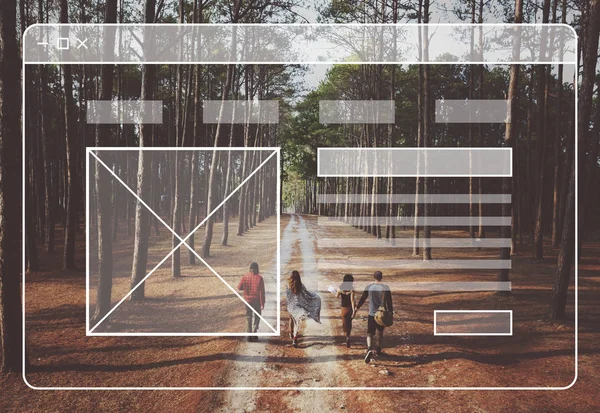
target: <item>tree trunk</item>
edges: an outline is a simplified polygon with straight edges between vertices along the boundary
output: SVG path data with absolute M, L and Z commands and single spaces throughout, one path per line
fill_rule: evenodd
M 113 259 L 112 254 L 112 232 L 111 217 L 112 213 L 111 198 L 105 195 L 111 193 L 111 173 L 101 165 L 97 163 L 95 181 L 98 202 L 98 211 L 97 215 L 98 229 L 98 257 L 99 279 L 97 290 L 97 305 L 93 318 L 94 322 L 99 322 L 106 314 L 110 310 L 111 302 Z M 113 65 L 108 64 L 101 67 L 101 87 L 100 100 L 108 100 L 112 99 L 113 79 Z M 111 132 L 110 125 L 103 124 L 96 127 L 96 146 L 111 146 Z M 116 23 L 117 0 L 107 0 L 106 4 L 105 23 Z M 104 56 L 111 56 L 114 43 L 114 34 L 107 29 L 104 35 Z
M 75 240 L 78 217 L 79 198 L 80 198 L 78 171 L 78 140 L 73 93 L 73 86 L 72 69 L 71 65 L 63 65 L 64 91 L 64 104 L 66 151 L 66 166 L 68 189 L 66 209 L 65 242 L 64 246 L 63 267 L 66 269 L 75 269 Z M 68 4 L 67 0 L 61 0 L 61 23 L 68 23 Z
M 222 122 L 225 102 L 228 98 L 233 78 L 234 65 L 228 65 L 227 72 L 226 82 L 223 89 L 222 101 L 215 133 L 214 147 L 217 148 L 219 143 L 219 138 L 222 131 Z M 214 150 L 209 173 L 208 188 L 208 194 L 206 206 L 207 217 L 211 212 L 214 205 L 216 179 L 216 174 L 215 174 L 219 157 L 219 151 Z M 206 226 L 205 235 L 202 247 L 202 257 L 209 257 L 212 240 L 214 223 L 214 214 L 206 222 Z M 232 45 L 234 44 L 232 40 Z
M 183 197 L 182 199 L 183 180 L 178 168 L 184 156 L 179 151 L 175 151 L 174 167 L 172 171 L 174 175 L 174 197 L 173 210 L 172 229 L 176 233 L 172 235 L 172 247 L 174 251 L 171 258 L 172 277 L 177 278 L 181 276 L 181 248 L 177 247 L 180 243 L 179 239 L 175 234 L 179 235 L 181 232 Z M 175 114 L 175 146 L 183 146 L 184 131 L 184 117 L 182 107 L 183 102 L 182 93 L 182 89 L 183 65 L 179 64 L 176 69 Z M 179 0 L 179 23 L 184 24 L 184 0 Z M 180 39 L 180 59 L 184 42 Z
M 505 132 L 505 147 L 514 148 L 515 144 L 516 115 L 517 111 L 518 82 L 519 74 L 519 64 L 513 64 L 510 68 L 510 76 L 508 93 L 509 109 L 510 113 L 506 123 Z M 506 217 L 511 215 L 516 200 L 512 190 L 512 178 L 504 177 L 502 180 L 502 194 L 512 194 L 511 203 L 502 203 L 502 216 Z M 516 62 L 520 60 L 521 39 L 519 35 L 513 42 L 512 61 Z M 519 25 L 522 21 L 523 5 L 522 0 L 515 0 L 515 23 Z M 514 230 L 514 221 L 511 221 L 511 226 L 501 226 L 501 237 L 506 239 L 511 238 Z M 497 278 L 498 282 L 505 282 L 509 281 L 510 270 L 508 268 L 499 270 Z M 500 248 L 500 260 L 510 260 L 510 247 Z M 497 291 L 501 295 L 509 295 L 508 291 Z M 517 169 L 513 166 L 513 172 Z
M 417 107 L 418 112 L 417 141 L 417 148 L 422 147 L 423 143 L 423 72 L 424 64 L 420 64 L 418 68 L 418 77 L 417 86 L 418 90 Z M 414 224 L 413 256 L 420 255 L 419 239 L 420 233 L 420 229 L 418 222 L 420 207 L 419 196 L 422 178 L 419 176 L 417 170 L 417 176 L 415 180 L 415 193 L 414 216 L 413 215 Z M 420 60 L 423 61 L 423 40 L 421 31 L 422 31 L 421 27 L 418 31 L 419 53 Z M 422 19 L 422 0 L 419 0 L 418 11 L 418 23 L 421 23 Z M 418 167 L 419 158 L 416 162 Z
M 537 171 L 538 180 L 536 184 L 537 188 L 537 194 L 535 208 L 534 249 L 534 258 L 541 260 L 543 257 L 543 226 L 544 210 L 543 206 L 545 161 L 547 147 L 545 134 L 546 128 L 547 103 L 546 99 L 547 93 L 546 85 L 548 68 L 544 65 L 538 65 L 538 101 L 536 130 L 537 152 Z M 548 23 L 550 10 L 550 0 L 544 0 L 542 23 Z M 541 59 L 545 59 L 546 53 L 546 34 L 543 28 L 542 34 L 540 52 Z
M 24 155 L 25 167 L 25 208 L 27 212 L 27 224 L 25 230 L 25 242 L 26 252 L 25 257 L 26 269 L 30 271 L 35 271 L 39 269 L 39 263 L 37 247 L 37 240 L 38 232 L 41 228 L 39 217 L 39 208 L 34 199 L 35 192 L 36 174 L 37 165 L 32 160 L 38 150 L 37 142 L 34 139 L 29 151 Z M 35 136 L 38 131 L 38 116 L 33 116 L 35 109 L 32 104 L 26 106 L 26 117 L 31 120 L 25 127 L 26 133 L 31 136 Z M 34 100 L 31 91 L 32 87 L 28 86 L 25 91 L 27 97 L 33 104 Z M 33 77 L 33 72 L 32 67 L 27 67 L 25 75 Z
M 233 145 L 234 125 L 233 121 L 235 118 L 236 109 L 234 105 L 232 115 L 232 122 L 230 125 L 229 141 L 228 146 L 229 148 L 226 160 L 227 159 L 226 171 L 224 179 L 224 183 L 223 198 L 227 197 L 229 193 L 231 176 L 232 171 L 231 164 L 232 160 L 231 149 Z M 234 201 L 226 201 L 222 207 L 223 219 L 223 230 L 221 242 L 221 245 L 226 246 L 228 245 L 229 223 L 230 210 L 229 212 L 230 204 Z M 231 73 L 233 78 L 231 82 L 234 86 L 234 90 L 233 94 L 239 99 L 239 85 L 235 85 L 236 82 L 235 77 L 235 70 Z
M 46 218 L 45 243 L 46 253 L 54 253 L 55 235 L 54 236 L 55 224 L 54 209 L 53 207 L 54 203 L 53 198 L 56 194 L 53 193 L 51 176 L 53 164 L 52 159 L 52 152 L 47 149 L 52 143 L 51 138 L 52 138 L 49 127 L 48 116 L 45 112 L 46 108 L 47 74 L 47 70 L 46 65 L 39 65 L 38 68 L 40 76 L 39 105 L 40 103 L 40 135 L 41 153 L 44 172 L 44 211 Z
M 423 86 L 424 90 L 423 95 L 423 147 L 426 148 L 430 145 L 432 136 L 431 119 L 431 106 L 430 73 L 430 65 L 426 64 L 423 69 Z M 430 206 L 428 201 L 424 199 L 423 216 L 425 220 L 423 234 L 424 238 L 423 243 L 423 260 L 431 260 L 431 249 L 430 245 L 431 227 L 427 221 L 430 214 Z M 427 26 L 424 27 L 423 48 L 424 58 L 427 62 L 429 58 L 429 39 Z M 429 21 L 429 6 L 430 0 L 424 0 L 423 10 L 424 10 L 423 21 L 426 25 Z M 424 177 L 423 195 L 426 197 L 430 191 L 431 183 L 431 178 Z M 425 165 L 424 169 L 427 174 L 427 156 L 425 155 L 424 159 Z
M 469 177 L 469 218 L 472 220 L 475 215 L 473 197 L 474 184 L 475 180 L 471 174 Z M 474 98 L 475 78 L 475 65 L 471 64 L 469 67 L 469 83 L 468 98 L 470 102 Z M 475 29 L 472 27 L 470 35 L 470 53 L 471 59 L 474 59 L 475 53 Z M 474 147 L 474 124 L 469 121 L 468 130 L 469 147 Z M 476 0 L 471 0 L 471 23 L 476 24 Z M 475 238 L 475 227 L 471 221 L 469 229 L 469 234 L 471 238 Z M 472 163 L 470 158 L 470 173 L 471 171 Z
M 150 211 L 137 200 L 135 214 L 135 230 L 134 251 L 130 289 L 134 289 L 146 275 L 150 226 Z M 140 127 L 140 149 L 138 157 L 137 188 L 137 194 L 140 199 L 148 200 L 151 192 L 152 174 L 152 152 L 144 151 L 144 147 L 152 146 L 152 125 L 143 123 Z M 152 100 L 155 74 L 155 65 L 142 65 L 141 100 Z M 155 0 L 146 0 L 145 9 L 145 22 L 150 23 L 154 22 Z M 143 283 L 129 296 L 132 301 L 142 300 L 145 295 L 145 284 Z M 151 44 L 153 35 L 149 34 L 144 40 L 145 45 Z
M 483 181 L 482 177 L 477 177 L 478 197 L 479 195 L 478 204 L 479 221 L 478 230 L 478 237 L 482 240 L 485 236 L 485 228 L 483 224 L 484 208 L 484 204 L 482 200 L 483 188 Z M 483 90 L 484 82 L 485 65 L 478 65 L 478 81 L 477 94 L 479 99 L 484 99 L 484 94 Z M 483 32 L 483 28 L 479 26 L 479 60 L 483 61 L 483 51 L 484 45 Z M 477 123 L 476 127 L 478 138 L 479 147 L 484 147 L 484 137 L 481 123 Z M 484 0 L 480 0 L 479 5 L 479 24 L 483 24 L 483 12 Z
M 588 140 L 592 139 L 592 132 L 590 128 L 591 112 L 593 97 L 593 89 L 597 59 L 598 39 L 600 32 L 600 0 L 592 0 L 589 11 L 589 15 L 585 29 L 585 36 L 586 42 L 583 54 L 583 68 L 581 84 L 581 91 L 579 95 L 578 144 L 579 148 L 583 148 Z M 571 169 L 569 187 L 564 216 L 561 243 L 550 311 L 550 318 L 559 319 L 564 317 L 572 264 L 574 259 L 575 227 L 574 217 L 575 211 L 575 164 L 573 163 Z
M 198 203 L 198 169 L 199 155 L 197 150 L 194 150 L 191 156 L 190 189 L 190 203 L 188 221 L 189 230 L 191 231 L 197 226 L 196 222 Z M 193 127 L 193 145 L 197 147 L 199 138 L 201 124 L 200 113 L 200 75 L 201 73 L 199 65 L 195 65 L 195 89 L 194 104 Z M 191 249 L 195 249 L 195 233 L 192 233 L 187 242 Z M 189 250 L 189 264 L 194 266 L 196 257 L 192 250 Z
M 553 203 L 552 230 L 552 244 L 555 248 L 559 243 L 559 234 L 560 200 L 559 196 L 560 192 L 560 188 L 559 184 L 560 178 L 560 167 L 561 123 L 562 115 L 561 110 L 563 86 L 563 65 L 558 65 L 558 76 L 556 102 L 556 121 L 554 145 L 554 150 Z M 562 9 L 562 23 L 566 25 L 566 0 L 563 0 Z M 562 60 L 564 46 L 561 42 L 559 49 L 559 60 Z M 559 0 L 554 0 L 554 16 L 556 21 L 556 9 Z
M 22 372 L 22 314 L 20 281 L 21 269 L 20 239 L 21 235 L 21 204 L 21 164 L 20 105 L 10 101 L 20 96 L 19 89 L 21 72 L 18 68 L 19 56 L 16 32 L 16 0 L 2 0 L 0 4 L 0 205 L 0 372 Z

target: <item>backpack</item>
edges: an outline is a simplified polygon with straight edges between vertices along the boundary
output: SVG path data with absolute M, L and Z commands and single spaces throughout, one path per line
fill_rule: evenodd
M 387 290 L 383 290 L 383 297 L 382 302 L 380 306 L 374 316 L 374 319 L 377 324 L 384 327 L 389 327 L 393 325 L 393 312 L 387 310 L 386 300 L 387 294 Z

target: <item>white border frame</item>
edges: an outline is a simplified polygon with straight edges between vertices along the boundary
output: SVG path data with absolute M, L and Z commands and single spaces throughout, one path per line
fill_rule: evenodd
M 434 310 L 434 323 L 433 328 L 434 332 L 434 336 L 513 336 L 513 310 Z M 510 325 L 508 333 L 437 333 L 437 314 L 439 313 L 508 313 Z
M 281 308 L 280 286 L 281 280 L 280 255 L 280 218 L 281 214 L 279 192 L 281 169 L 277 167 L 277 198 L 276 202 L 277 234 L 276 262 L 277 318 L 276 331 L 251 333 L 244 332 L 200 333 L 188 333 L 182 332 L 178 333 L 158 332 L 98 332 L 90 331 L 90 276 L 89 271 L 90 243 L 89 190 L 90 184 L 89 168 L 91 151 L 126 151 L 130 152 L 149 151 L 224 151 L 249 151 L 276 152 L 275 161 L 280 166 L 280 147 L 216 147 L 131 147 L 86 147 L 85 171 L 86 177 L 85 223 L 86 239 L 86 336 L 90 337 L 99 336 L 126 337 L 146 336 L 153 337 L 167 336 L 172 337 L 246 337 L 250 336 L 277 337 L 281 335 L 281 318 L 280 314 Z
M 25 276 L 26 272 L 25 263 L 25 237 L 22 235 L 22 335 L 23 354 L 22 361 L 22 376 L 25 383 L 28 387 L 34 390 L 123 390 L 127 391 L 136 390 L 241 390 L 245 391 L 270 390 L 324 391 L 331 390 L 341 391 L 348 390 L 405 390 L 412 391 L 416 390 L 433 391 L 445 390 L 454 391 L 479 391 L 484 390 L 497 391 L 542 391 L 567 390 L 574 386 L 578 379 L 578 298 L 578 262 L 574 259 L 574 319 L 575 323 L 574 340 L 574 376 L 572 382 L 564 386 L 555 387 L 535 386 L 489 387 L 424 387 L 420 386 L 410 387 L 256 387 L 133 387 L 68 387 L 51 386 L 47 387 L 40 387 L 34 386 L 27 381 L 25 352 L 26 348 L 25 303 Z M 575 134 L 574 139 L 575 185 L 575 242 L 579 236 L 578 225 L 578 166 L 579 162 L 578 151 L 578 122 L 574 122 Z M 469 64 L 508 65 L 512 63 L 521 65 L 546 64 L 542 62 L 470 62 L 459 61 L 455 62 L 401 62 L 401 64 Z M 22 125 L 26 124 L 25 97 L 25 60 L 22 58 Z M 22 126 L 22 188 L 25 188 L 25 145 L 26 137 L 25 128 Z M 574 76 L 575 119 L 578 119 L 578 73 L 575 69 Z M 23 189 L 22 194 L 22 226 L 24 235 L 26 212 L 25 193 Z M 552 64 L 577 65 L 572 62 L 552 62 Z M 574 242 L 575 256 L 577 256 L 579 247 L 578 243 Z M 310 62 L 305 64 L 322 64 L 327 62 Z M 498 24 L 484 24 L 483 26 L 493 26 Z M 574 33 L 578 42 L 577 33 L 569 26 Z M 456 26 L 470 26 L 463 23 Z M 25 33 L 33 26 L 29 26 L 24 33 Z M 160 64 L 170 64 L 161 61 Z M 377 62 L 371 62 L 368 64 L 377 64 Z M 263 62 L 259 64 L 267 64 Z

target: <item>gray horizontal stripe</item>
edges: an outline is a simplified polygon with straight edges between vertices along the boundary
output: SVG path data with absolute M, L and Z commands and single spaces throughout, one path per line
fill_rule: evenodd
M 416 259 L 414 260 L 373 260 L 365 259 L 333 260 L 321 259 L 318 262 L 318 270 L 329 270 L 333 271 L 342 270 L 350 271 L 354 269 L 362 268 L 367 269 L 379 269 L 414 270 L 425 269 L 429 270 L 442 269 L 511 269 L 511 260 L 486 259 L 460 260 L 434 260 L 424 261 Z
M 319 122 L 326 124 L 386 124 L 395 123 L 395 101 L 391 100 L 319 100 Z
M 257 101 L 237 100 L 230 100 L 226 101 L 218 100 L 205 100 L 203 103 L 203 122 L 206 124 L 214 124 L 218 123 L 225 124 L 242 124 L 246 123 L 257 124 L 275 124 L 279 123 L 279 100 L 261 100 Z
M 411 226 L 415 224 L 415 217 L 394 217 L 390 218 L 386 217 L 348 217 L 344 223 L 344 217 L 319 217 L 317 221 L 318 225 L 328 226 L 341 225 L 357 225 L 362 223 L 366 224 L 369 223 L 376 225 L 387 225 L 389 220 L 389 225 L 400 226 Z M 418 226 L 465 226 L 478 225 L 480 221 L 480 217 L 444 217 L 432 216 L 430 217 L 418 217 L 416 220 Z M 483 226 L 511 226 L 511 217 L 482 217 L 481 220 Z
M 510 310 L 504 311 L 477 311 L 463 310 L 465 311 L 436 310 L 434 313 L 434 335 L 463 335 L 467 336 L 472 335 L 512 335 L 512 313 Z
M 317 201 L 319 203 L 372 203 L 401 203 L 405 204 L 424 203 L 453 204 L 464 204 L 475 203 L 498 204 L 511 202 L 511 194 L 448 194 L 420 194 L 416 197 L 415 194 L 376 194 L 374 200 L 371 194 L 366 196 L 363 194 L 317 194 Z
M 391 239 L 369 237 L 367 238 L 332 238 L 318 239 L 318 248 L 412 248 L 414 243 L 414 238 L 397 238 L 393 239 L 395 245 L 390 244 Z M 481 239 L 477 238 L 420 238 L 419 243 L 427 242 L 430 247 L 435 248 L 509 248 L 512 241 L 508 238 L 485 238 Z
M 387 282 L 384 278 L 384 283 L 388 286 L 392 292 L 405 291 L 436 291 L 459 292 L 497 291 L 511 291 L 511 282 L 481 281 L 459 282 Z M 318 292 L 328 292 L 331 285 L 337 288 L 340 284 L 319 282 L 318 287 Z M 367 282 L 363 281 L 354 281 L 354 290 L 361 293 L 371 281 Z
M 162 124 L 163 116 L 163 102 L 160 100 L 137 100 L 133 101 L 117 100 L 86 100 L 86 122 L 89 124 Z
M 467 99 L 457 100 L 446 99 L 442 100 L 436 100 L 435 105 L 435 123 L 503 123 L 510 119 L 510 107 L 508 100 L 501 100 L 489 99 L 479 100 Z
M 512 148 L 482 148 L 473 147 L 457 148 L 453 147 L 439 148 L 408 148 L 359 148 L 341 147 L 339 148 L 317 148 L 317 176 L 322 177 L 413 177 L 417 176 L 426 177 L 512 177 Z

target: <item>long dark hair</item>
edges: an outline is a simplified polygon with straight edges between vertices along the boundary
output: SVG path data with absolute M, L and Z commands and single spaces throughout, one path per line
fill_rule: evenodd
M 293 270 L 288 280 L 288 286 L 291 291 L 295 294 L 297 294 L 301 291 L 302 287 L 302 283 L 300 274 L 297 270 Z
M 254 273 L 255 274 L 259 274 L 259 268 L 257 263 L 256 262 L 252 262 L 250 266 L 250 271 Z
M 345 274 L 343 278 L 343 282 L 341 283 L 339 289 L 343 292 L 347 292 L 352 291 L 354 286 L 353 285 L 354 279 L 352 275 L 350 274 Z

